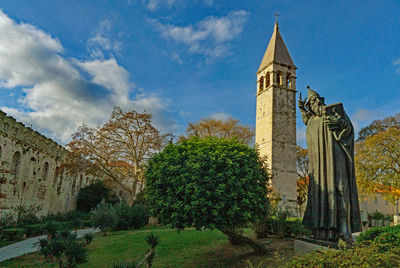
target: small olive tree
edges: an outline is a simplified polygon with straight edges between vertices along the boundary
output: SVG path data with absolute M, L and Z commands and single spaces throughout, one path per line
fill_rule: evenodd
M 192 137 L 179 144 L 169 144 L 164 151 L 154 156 L 148 163 L 145 174 L 146 180 L 146 188 L 149 206 L 153 215 L 158 217 L 159 221 L 164 224 L 169 224 L 174 228 L 180 230 L 186 227 L 195 227 L 198 231 L 205 228 L 212 229 L 218 229 L 232 239 L 241 241 L 248 244 L 259 254 L 267 253 L 264 245 L 235 231 L 244 227 L 250 222 L 256 221 L 258 216 L 265 215 L 269 207 L 267 184 L 269 178 L 263 163 L 254 149 L 234 139 L 230 140 L 212 137 L 201 139 L 197 137 Z

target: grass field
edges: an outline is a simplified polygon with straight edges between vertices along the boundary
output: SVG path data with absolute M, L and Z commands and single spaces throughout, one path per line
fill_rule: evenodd
M 153 263 L 153 267 L 247 267 L 247 260 L 251 261 L 256 268 L 261 261 L 261 267 L 275 266 L 286 261 L 293 254 L 292 241 L 283 240 L 275 238 L 270 238 L 266 239 L 267 246 L 271 249 L 271 253 L 267 256 L 253 256 L 251 247 L 245 246 L 231 246 L 226 236 L 220 232 L 216 230 L 197 231 L 193 229 L 189 229 L 179 232 L 170 229 L 166 227 L 154 227 L 137 230 L 111 232 L 107 237 L 97 233 L 89 247 L 88 262 L 78 267 L 110 267 L 120 260 L 140 260 L 145 254 L 148 248 L 145 242 L 145 238 L 149 233 L 153 233 L 159 236 L 160 242 L 156 249 L 156 255 Z M 43 256 L 38 253 L 23 255 L 21 257 L 0 263 L 0 267 L 58 267 L 58 265 L 46 263 Z M 250 230 L 247 234 L 251 235 Z

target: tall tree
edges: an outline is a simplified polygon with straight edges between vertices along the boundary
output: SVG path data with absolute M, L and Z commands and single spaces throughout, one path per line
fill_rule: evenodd
M 156 155 L 149 161 L 146 171 L 146 191 L 151 212 L 164 224 L 171 224 L 172 228 L 181 229 L 188 227 L 194 227 L 199 230 L 206 228 L 217 229 L 232 238 L 249 244 L 257 253 L 262 254 L 266 253 L 265 246 L 250 238 L 240 234 L 235 230 L 245 227 L 248 223 L 256 220 L 260 216 L 268 212 L 269 203 L 267 185 L 269 178 L 264 163 L 259 157 L 255 150 L 236 140 L 223 139 L 212 137 L 202 139 L 194 137 L 175 145 L 171 144 L 166 147 L 164 151 Z
M 400 128 L 400 113 L 395 114 L 397 115 L 391 116 L 390 116 L 381 120 L 374 120 L 371 124 L 366 127 L 362 128 L 359 132 L 359 137 L 357 141 L 362 141 L 366 139 L 368 137 L 391 128 L 391 127 Z
M 299 211 L 300 215 L 302 214 L 303 206 L 305 203 L 307 199 L 308 192 L 309 172 L 309 159 L 308 150 L 303 148 L 299 146 L 297 146 L 296 158 L 297 176 L 297 203 L 299 207 Z
M 356 143 L 355 152 L 356 173 L 359 187 L 361 192 L 368 193 L 376 193 L 377 191 L 384 192 L 387 199 L 393 203 L 398 201 L 400 194 L 400 127 L 395 127 L 395 126 L 366 137 L 363 141 Z
M 254 135 L 254 131 L 249 127 L 240 125 L 239 121 L 231 118 L 227 120 L 221 120 L 210 118 L 205 118 L 198 122 L 194 123 L 189 123 L 186 132 L 188 138 L 195 136 L 202 138 L 210 137 L 212 136 L 216 137 L 229 139 L 236 138 L 246 144 L 250 144 L 253 140 Z M 182 140 L 186 137 L 181 137 L 180 140 Z
M 91 172 L 98 172 L 108 185 L 122 193 L 127 202 L 131 204 L 143 185 L 144 181 L 144 172 L 146 161 L 155 153 L 161 151 L 170 140 L 170 134 L 161 134 L 159 130 L 154 127 L 151 122 L 151 114 L 145 113 L 139 113 L 133 110 L 125 112 L 119 107 L 115 107 L 110 118 L 102 127 L 90 128 L 85 125 L 80 126 L 77 131 L 72 137 L 72 141 L 67 145 L 72 153 L 68 159 L 68 165 L 71 170 Z

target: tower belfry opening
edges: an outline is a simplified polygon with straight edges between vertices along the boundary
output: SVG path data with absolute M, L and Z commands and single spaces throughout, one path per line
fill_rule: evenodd
M 257 73 L 257 99 L 256 122 L 256 134 L 255 141 L 261 155 L 267 156 L 269 168 L 272 176 L 272 186 L 273 190 L 280 198 L 278 205 L 281 209 L 290 211 L 292 215 L 297 215 L 297 204 L 296 183 L 297 179 L 296 164 L 296 107 L 295 103 L 296 95 L 296 68 L 281 35 L 277 21 L 276 19 L 274 30 L 265 53 L 263 57 Z

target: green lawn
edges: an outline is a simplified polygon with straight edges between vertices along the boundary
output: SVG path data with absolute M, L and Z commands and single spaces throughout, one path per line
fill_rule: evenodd
M 197 231 L 193 229 L 188 229 L 180 232 L 164 227 L 139 229 L 138 230 L 113 232 L 104 237 L 97 233 L 89 247 L 88 262 L 78 267 L 110 267 L 119 260 L 140 260 L 145 254 L 148 248 L 145 239 L 146 235 L 152 232 L 160 238 L 159 244 L 156 248 L 156 255 L 153 263 L 153 267 L 246 267 L 245 263 L 247 259 L 251 259 L 256 265 L 265 257 L 256 257 L 252 255 L 252 250 L 247 246 L 231 246 L 226 236 L 217 230 L 211 231 Z M 38 253 L 33 253 L 14 259 L 0 263 L 0 267 L 59 267 L 55 264 L 45 263 L 43 257 Z

